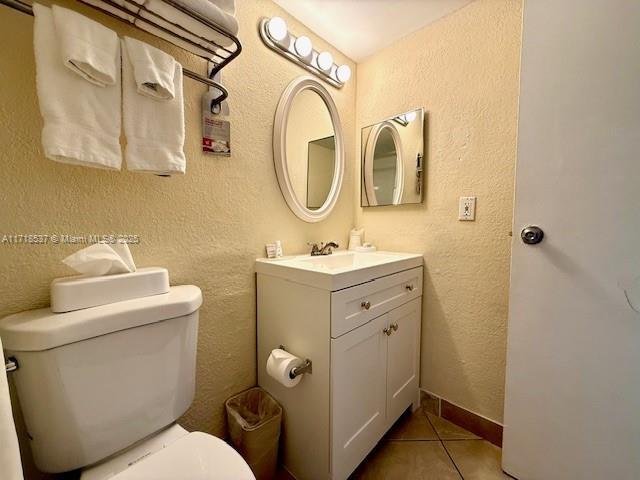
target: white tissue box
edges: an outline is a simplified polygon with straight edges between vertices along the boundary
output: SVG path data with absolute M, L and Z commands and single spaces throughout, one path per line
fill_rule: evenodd
M 91 277 L 83 276 L 77 276 L 58 278 L 52 281 L 50 290 L 51 300 L 51 310 L 55 313 L 61 313 L 143 297 L 167 293 L 169 292 L 169 277 L 167 269 L 156 267 L 140 268 L 136 272 Z

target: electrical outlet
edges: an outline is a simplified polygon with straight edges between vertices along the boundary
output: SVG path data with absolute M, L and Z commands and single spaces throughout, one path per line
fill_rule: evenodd
M 475 221 L 475 215 L 476 197 L 472 196 L 467 197 L 460 197 L 459 204 L 459 221 Z

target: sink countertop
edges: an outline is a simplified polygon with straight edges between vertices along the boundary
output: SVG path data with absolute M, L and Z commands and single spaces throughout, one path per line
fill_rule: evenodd
M 303 255 L 282 257 L 273 259 L 260 258 L 256 260 L 256 272 L 279 277 L 295 282 L 333 291 L 370 281 L 376 278 L 423 265 L 423 256 L 419 254 L 381 251 L 371 252 L 359 252 L 339 250 L 330 255 L 320 256 Z

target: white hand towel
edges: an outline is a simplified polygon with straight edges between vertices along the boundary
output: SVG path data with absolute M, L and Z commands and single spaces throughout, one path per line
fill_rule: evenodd
M 176 61 L 173 57 L 156 48 L 138 40 L 128 37 L 124 37 L 124 44 L 132 64 L 137 87 L 137 91 L 141 94 L 157 100 L 170 100 L 175 97 L 174 86 L 175 65 Z
M 185 136 L 182 76 L 182 66 L 175 61 L 174 86 L 174 98 L 170 100 L 160 101 L 141 95 L 138 91 L 130 56 L 124 43 L 121 48 L 122 52 L 123 117 L 125 134 L 127 142 L 125 153 L 127 168 L 131 170 L 166 175 L 185 172 L 186 161 L 183 149 Z
M 181 36 L 186 38 L 197 44 L 215 51 L 219 47 L 204 40 L 208 38 L 216 42 L 221 46 L 230 46 L 233 42 L 228 38 L 219 34 L 212 29 L 194 19 L 161 0 L 147 0 L 144 7 L 152 12 L 141 10 L 140 15 L 173 32 L 177 32 Z M 238 31 L 238 23 L 234 16 L 226 13 L 208 0 L 180 0 L 179 3 L 195 11 L 230 33 L 236 35 Z M 211 54 L 187 42 L 181 40 L 165 32 L 159 28 L 152 26 L 141 20 L 136 20 L 135 25 L 144 30 L 168 41 L 195 54 L 206 57 L 211 57 Z M 186 32 L 168 22 L 174 23 L 186 29 Z M 163 18 L 158 18 L 154 13 Z
M 62 61 L 51 9 L 35 3 L 33 9 L 35 18 L 34 25 L 34 46 L 36 65 L 36 82 L 41 114 L 44 120 L 42 141 L 46 157 L 59 162 L 100 168 L 119 169 L 121 164 L 121 149 L 119 141 L 120 129 L 120 99 L 119 68 L 116 72 L 116 85 L 99 87 L 89 82 L 66 67 Z M 113 60 L 117 66 L 119 55 L 119 48 L 115 48 Z
M 118 78 L 119 62 L 115 61 L 119 40 L 116 33 L 99 23 L 71 10 L 53 5 L 52 10 L 56 34 L 59 44 L 61 56 L 65 66 L 90 82 L 102 87 L 115 84 Z
M 13 418 L 6 373 L 3 366 L 3 370 L 0 374 L 0 478 L 3 480 L 23 480 L 23 475 L 16 431 Z M 1 339 L 0 340 L 0 358 L 4 358 Z

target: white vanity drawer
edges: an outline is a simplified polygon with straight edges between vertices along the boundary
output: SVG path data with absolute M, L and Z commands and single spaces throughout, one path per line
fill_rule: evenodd
M 331 337 L 336 338 L 407 302 L 422 295 L 422 266 L 379 278 L 370 282 L 335 292 L 331 293 Z

